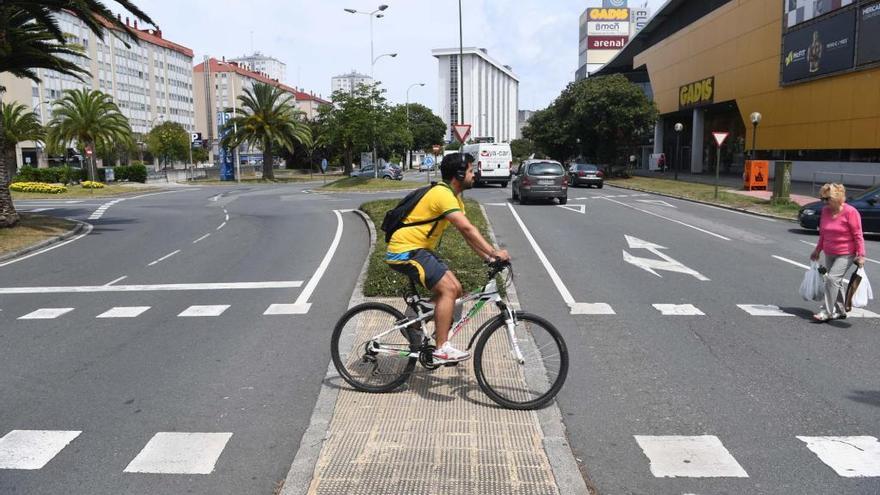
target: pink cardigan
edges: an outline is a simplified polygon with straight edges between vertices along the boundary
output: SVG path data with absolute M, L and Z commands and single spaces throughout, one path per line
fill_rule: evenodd
M 840 214 L 834 219 L 829 206 L 824 207 L 821 214 L 819 229 L 820 235 L 816 249 L 831 255 L 847 255 L 866 256 L 860 212 L 850 205 L 845 203 Z

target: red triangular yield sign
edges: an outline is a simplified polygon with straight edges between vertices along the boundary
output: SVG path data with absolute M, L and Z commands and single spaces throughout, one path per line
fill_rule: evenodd
M 728 132 L 713 132 L 712 134 L 718 145 L 718 146 L 722 146 L 729 134 Z
M 471 129 L 471 124 L 452 124 L 453 132 L 456 138 L 459 142 L 463 144 L 467 139 L 470 133 Z

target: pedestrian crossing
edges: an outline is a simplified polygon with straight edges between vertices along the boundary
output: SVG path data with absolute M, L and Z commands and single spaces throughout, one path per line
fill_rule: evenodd
M 703 310 L 692 304 L 671 304 L 660 303 L 649 305 L 660 317 L 690 317 L 711 318 L 715 313 Z M 154 309 L 150 306 L 116 306 L 96 314 L 95 319 L 132 319 L 140 317 Z M 233 305 L 192 305 L 177 313 L 178 318 L 204 318 L 219 317 L 225 314 Z M 78 312 L 86 311 L 70 307 L 48 307 L 40 308 L 16 318 L 18 320 L 54 320 Z M 734 305 L 748 316 L 759 317 L 794 317 L 799 315 L 786 311 L 775 305 L 747 304 Z M 575 316 L 622 316 L 609 303 L 575 303 L 570 312 Z M 271 304 L 262 312 L 262 316 L 279 316 L 305 314 L 299 304 Z M 853 308 L 847 318 L 872 319 L 880 318 L 880 314 L 861 308 Z M 626 312 L 632 312 L 633 306 L 628 306 Z M 94 308 L 87 311 L 95 312 Z
M 634 435 L 633 439 L 642 451 L 646 461 L 645 467 L 655 478 L 749 478 L 746 466 L 723 443 L 719 437 L 712 435 L 685 436 L 673 435 Z M 234 436 L 232 432 L 156 432 L 124 468 L 123 473 L 142 473 L 176 475 L 210 475 L 214 472 L 218 461 Z M 880 477 L 880 442 L 875 436 L 796 436 L 803 447 L 812 453 L 816 463 L 815 468 L 843 478 L 867 478 Z M 67 449 L 77 454 L 76 441 L 95 432 L 47 430 L 13 430 L 0 437 L 0 470 L 38 470 L 46 468 L 57 456 Z M 119 451 L 118 446 L 111 446 L 111 451 Z

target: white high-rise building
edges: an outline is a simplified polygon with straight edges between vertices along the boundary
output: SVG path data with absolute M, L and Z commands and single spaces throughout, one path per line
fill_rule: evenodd
M 236 63 L 250 71 L 265 74 L 269 79 L 276 80 L 280 82 L 285 82 L 286 76 L 286 64 L 273 57 L 265 55 L 258 51 L 250 55 L 229 60 Z
M 36 69 L 42 82 L 38 84 L 28 79 L 15 79 L 8 73 L 0 74 L 0 84 L 8 89 L 3 101 L 14 101 L 31 107 L 44 125 L 50 120 L 53 102 L 62 96 L 63 90 L 84 88 L 103 91 L 111 96 L 123 114 L 128 118 L 133 132 L 137 135 L 145 135 L 153 126 L 165 121 L 178 122 L 189 131 L 194 131 L 192 50 L 163 38 L 161 29 L 140 29 L 136 21 L 130 25 L 139 43 L 130 42 L 128 48 L 119 37 L 126 34 L 110 32 L 109 22 L 104 23 L 106 27 L 103 42 L 83 23 L 74 16 L 63 11 L 55 17 L 62 31 L 75 43 L 81 45 L 88 57 L 66 57 L 86 70 L 82 80 L 45 69 Z M 18 166 L 25 164 L 47 166 L 47 156 L 35 143 L 25 142 L 20 144 L 16 153 Z
M 470 138 L 491 138 L 495 142 L 509 142 L 517 137 L 517 124 L 519 95 L 518 90 L 519 80 L 510 66 L 504 65 L 492 58 L 485 49 L 466 46 L 463 50 L 463 84 L 459 85 L 459 48 L 434 49 L 431 54 L 439 60 L 439 100 L 438 109 L 441 117 L 447 126 L 447 140 L 452 140 L 451 125 L 457 123 L 472 124 Z M 461 87 L 463 99 L 459 98 L 459 87 Z M 459 122 L 459 111 L 464 118 Z
M 370 76 L 358 73 L 353 70 L 350 73 L 337 76 L 331 78 L 331 91 L 334 92 L 340 90 L 351 93 L 360 85 L 370 85 L 373 81 Z

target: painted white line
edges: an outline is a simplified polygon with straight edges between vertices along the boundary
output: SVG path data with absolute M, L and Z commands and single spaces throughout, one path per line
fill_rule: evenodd
M 74 308 L 42 308 L 18 318 L 20 320 L 43 319 L 54 319 L 59 317 L 74 310 Z
M 572 295 L 563 282 L 526 226 L 511 204 L 507 203 L 509 209 L 521 229 L 553 282 L 565 303 L 571 308 L 571 314 L 594 314 L 581 312 L 591 309 L 611 310 L 611 313 L 600 313 L 603 314 L 613 314 L 613 310 L 607 305 L 601 308 L 595 307 L 588 304 L 589 307 L 582 306 L 586 303 L 577 303 Z
M 194 241 L 193 240 L 193 244 L 196 244 L 205 239 L 209 237 L 212 234 L 208 233 L 199 238 Z
M 227 222 L 224 221 L 221 225 L 216 228 L 217 232 L 218 231 L 224 228 L 227 223 Z
M 127 473 L 186 474 L 209 474 L 213 472 L 216 463 L 233 433 L 197 433 L 175 432 L 160 432 L 153 436 L 144 448 L 123 471 Z
M 772 305 L 759 305 L 739 304 L 736 306 L 753 316 L 785 317 L 792 317 L 795 315 L 782 311 L 778 306 Z
M 880 443 L 877 438 L 868 436 L 834 437 L 817 437 L 797 436 L 797 438 L 806 443 L 808 448 L 819 457 L 821 461 L 833 469 L 839 476 L 848 478 L 861 477 L 880 477 Z
M 42 207 L 44 208 L 38 208 L 31 210 L 28 211 L 32 213 L 37 213 L 41 212 L 50 211 L 54 209 L 55 208 L 46 207 Z
M 11 294 L 37 294 L 60 293 L 90 293 L 113 292 L 139 292 L 162 291 L 186 291 L 209 290 L 244 290 L 297 288 L 302 286 L 302 281 L 280 281 L 277 282 L 214 283 L 172 284 L 145 285 L 91 286 L 30 287 L 22 287 L 0 288 L 0 294 L 6 295 Z
M 148 264 L 147 266 L 154 266 L 159 263 L 181 252 L 181 250 L 177 250 L 164 256 Z
M 810 266 L 802 264 L 792 260 L 782 257 L 774 255 L 772 257 L 776 259 L 803 269 L 808 270 L 810 269 Z
M 37 470 L 44 467 L 81 433 L 81 431 L 54 431 L 32 430 L 12 430 L 0 439 L 0 469 L 31 470 Z
M 705 436 L 635 436 L 636 440 L 650 462 L 650 471 L 657 478 L 665 477 L 669 478 L 682 477 L 696 478 L 727 477 L 747 478 L 748 474 L 744 470 L 716 436 L 703 435 Z
M 703 312 L 691 304 L 675 305 L 677 304 L 653 304 L 653 307 L 659 311 L 665 316 L 706 316 Z
M 296 314 L 307 314 L 311 305 L 308 301 L 317 286 L 330 263 L 337 249 L 341 239 L 343 231 L 343 219 L 340 210 L 332 210 L 337 218 L 337 227 L 335 235 L 330 247 L 318 268 L 294 303 Z
M 579 303 L 575 302 L 571 306 L 570 314 L 575 315 L 615 315 L 616 313 L 610 305 L 605 303 Z
M 880 318 L 880 314 L 875 313 L 862 308 L 852 308 L 852 310 L 847 313 L 848 318 Z
M 107 286 L 111 286 L 118 282 L 119 282 L 127 278 L 127 276 L 122 276 L 104 285 Z
M 671 200 L 677 201 L 688 204 L 696 206 L 703 207 L 737 215 L 749 217 L 750 218 L 767 222 L 776 223 L 778 222 L 778 220 L 771 218 L 728 209 L 712 205 L 683 200 L 676 198 L 668 198 Z
M 149 306 L 142 306 L 138 307 L 115 307 L 97 316 L 96 318 L 134 318 L 139 316 L 151 308 Z
M 640 202 L 648 204 L 655 204 L 666 207 L 677 209 L 677 207 L 665 201 L 661 200 L 637 200 L 635 201 Z
M 731 239 L 721 235 L 671 218 L 640 208 L 612 199 L 609 197 L 602 197 L 602 199 L 629 208 L 678 224 L 707 234 L 726 241 L 730 241 Z
M 506 206 L 509 204 L 507 203 L 487 203 L 486 206 Z
M 214 317 L 222 315 L 231 305 L 195 305 L 189 307 L 178 315 L 178 317 Z
M 100 206 L 90 215 L 89 220 L 95 220 L 100 219 L 107 210 L 112 206 L 123 201 L 128 198 L 121 198 L 123 199 L 118 199 L 105 203 Z
M 812 243 L 807 241 L 801 240 L 799 241 L 801 242 L 815 248 L 816 243 Z M 866 257 L 866 261 L 875 264 L 880 264 L 880 261 L 874 260 Z
M 7 266 L 44 253 L 61 247 L 78 240 L 88 235 L 93 229 L 93 225 L 83 222 L 86 226 L 86 231 L 83 233 L 63 242 L 50 246 L 46 248 L 15 259 L 0 263 L 0 267 Z
M 172 191 L 166 191 L 153 193 L 149 193 L 137 196 L 126 198 L 124 198 L 130 200 L 137 199 L 158 195 L 169 194 L 183 192 L 182 190 L 174 190 Z M 185 191 L 192 191 L 199 190 L 197 187 L 192 189 L 188 189 Z
M 558 208 L 567 209 L 567 210 L 582 214 L 585 214 L 586 210 L 586 205 L 581 204 L 583 205 L 557 205 Z
M 287 315 L 302 314 L 299 306 L 295 304 L 271 304 L 262 315 Z

